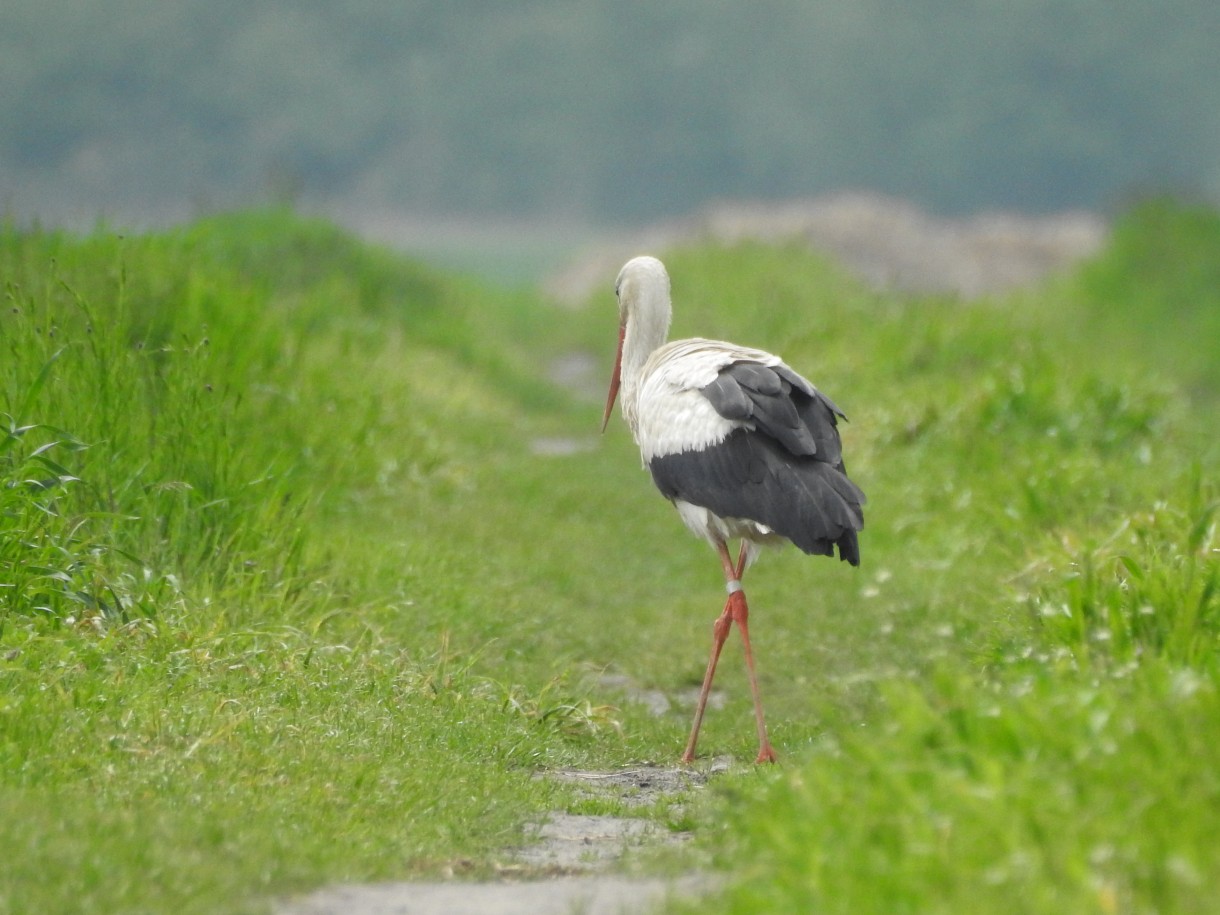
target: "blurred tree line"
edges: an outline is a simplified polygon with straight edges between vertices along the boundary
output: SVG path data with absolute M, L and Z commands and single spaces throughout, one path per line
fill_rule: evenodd
M 57 197 L 99 204 L 191 199 L 225 204 L 253 193 L 289 193 L 429 213 L 547 214 L 598 222 L 631 221 L 689 211 L 710 198 L 798 196 L 852 187 L 898 194 L 945 213 L 1001 206 L 1029 211 L 1105 206 L 1136 190 L 1184 190 L 1220 196 L 1220 4 L 1213 0 L 794 0 L 447 0 L 3 0 L 0 20 L 0 208 L 30 209 Z

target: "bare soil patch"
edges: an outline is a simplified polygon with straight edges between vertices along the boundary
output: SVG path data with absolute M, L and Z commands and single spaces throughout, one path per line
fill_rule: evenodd
M 645 912 L 673 894 L 693 895 L 715 884 L 715 877 L 688 875 L 674 879 L 629 876 L 612 873 L 628 850 L 686 843 L 691 834 L 675 831 L 644 817 L 553 813 L 538 826 L 536 839 L 499 868 L 502 880 L 484 882 L 465 881 L 385 884 L 331 887 L 298 899 L 283 901 L 275 908 L 278 915 L 491 915 L 568 915 L 572 912 L 600 915 Z M 640 766 L 608 771 L 565 769 L 538 774 L 578 785 L 588 796 L 614 799 L 630 807 L 647 808 L 660 799 L 703 787 L 711 776 L 728 769 L 731 761 L 719 758 L 700 768 Z
M 641 879 L 604 875 L 593 877 L 569 877 L 522 883 L 406 883 L 336 888 L 322 891 L 280 912 L 293 915 L 573 915 L 620 915 L 643 912 L 658 905 L 671 894 L 691 895 L 698 892 L 702 885 L 700 877 L 688 877 L 673 881 L 656 878 Z

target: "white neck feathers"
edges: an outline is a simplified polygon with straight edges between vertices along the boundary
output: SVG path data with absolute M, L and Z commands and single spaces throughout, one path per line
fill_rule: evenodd
M 638 428 L 638 401 L 643 370 L 650 355 L 666 342 L 672 313 L 669 277 L 662 263 L 653 257 L 637 257 L 627 263 L 620 272 L 617 284 L 620 318 L 625 326 L 620 377 L 621 388 L 620 395 L 624 417 L 634 434 Z

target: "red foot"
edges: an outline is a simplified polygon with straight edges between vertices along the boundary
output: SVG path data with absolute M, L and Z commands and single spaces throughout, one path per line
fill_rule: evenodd
M 774 751 L 769 745 L 760 749 L 759 753 L 755 761 L 756 764 L 767 763 L 777 763 L 777 757 Z

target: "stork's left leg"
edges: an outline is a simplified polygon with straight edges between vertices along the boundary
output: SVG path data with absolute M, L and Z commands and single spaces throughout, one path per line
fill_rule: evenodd
M 748 608 L 740 580 L 745 568 L 748 553 L 747 544 L 742 541 L 737 563 L 733 564 L 726 544 L 720 541 L 716 546 L 721 559 L 730 595 L 722 613 L 713 625 L 713 645 L 697 704 L 692 730 L 682 758 L 683 763 L 693 761 L 698 735 L 718 660 L 732 623 L 737 622 L 742 634 L 760 744 L 760 749 L 756 762 L 774 762 L 776 757 L 767 737 L 761 702 L 748 634 Z
M 743 572 L 747 553 L 747 544 L 742 542 L 737 567 L 733 566 L 726 547 L 721 547 L 720 552 L 730 593 L 725 610 L 737 624 L 741 633 L 754 707 L 757 731 L 760 745 L 756 762 L 776 762 L 776 755 L 770 744 L 766 728 L 751 646 L 748 634 L 748 607 L 744 592 L 741 588 L 740 577 Z
M 687 745 L 681 757 L 682 762 L 693 762 L 696 745 L 706 705 L 719 657 L 732 625 L 732 611 L 733 603 L 730 596 L 722 613 L 713 624 L 713 644 L 696 706 L 695 715 Z M 726 575 L 732 580 L 739 580 L 744 570 L 747 552 L 743 541 L 736 569 L 728 558 L 727 546 L 721 542 L 717 546 L 723 561 L 727 562 Z
M 711 686 L 719 657 L 731 626 L 730 604 L 726 603 L 725 609 L 713 625 L 713 644 L 697 702 L 695 714 L 689 739 L 681 758 L 682 762 L 693 762 L 695 755 L 695 748 Z

